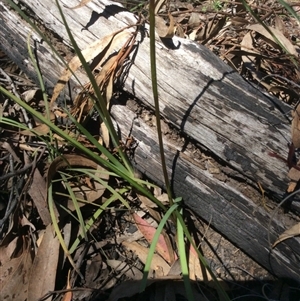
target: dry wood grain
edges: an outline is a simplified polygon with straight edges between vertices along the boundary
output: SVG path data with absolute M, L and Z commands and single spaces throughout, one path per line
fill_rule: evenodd
M 217 156 L 251 179 L 260 182 L 265 189 L 279 197 L 283 196 L 288 181 L 285 163 L 269 155 L 270 151 L 286 157 L 288 152 L 287 143 L 290 139 L 289 121 L 283 117 L 282 112 L 287 113 L 291 109 L 275 99 L 264 95 L 243 80 L 239 75 L 226 65 L 207 49 L 190 41 L 175 38 L 171 42 L 177 47 L 173 49 L 165 47 L 161 41 L 157 43 L 157 58 L 159 91 L 162 115 L 177 128 L 194 139 Z M 107 1 L 92 1 L 87 6 L 76 10 L 64 9 L 65 16 L 80 48 L 84 49 L 92 42 L 130 24 L 134 24 L 136 20 L 131 14 L 124 12 L 114 4 L 109 6 Z M 125 82 L 125 88 L 142 101 L 153 107 L 151 92 L 149 49 L 149 40 L 146 36 L 137 46 L 138 50 Z M 27 69 L 33 76 L 35 72 L 28 61 L 24 43 L 30 29 L 23 21 L 16 22 L 13 16 L 9 17 L 11 13 L 3 11 L 2 16 L 5 21 L 4 39 L 2 32 L 2 46 Z M 40 18 L 47 28 L 58 34 L 64 44 L 71 45 L 56 7 L 51 1 L 41 1 L 27 0 L 27 4 L 34 13 L 36 18 Z M 44 43 L 35 42 L 39 55 L 40 66 L 45 66 L 43 73 L 48 86 L 53 86 L 62 70 L 62 64 L 53 60 L 51 52 L 46 51 L 47 47 Z M 64 0 L 60 3 L 71 7 L 77 5 L 76 1 Z

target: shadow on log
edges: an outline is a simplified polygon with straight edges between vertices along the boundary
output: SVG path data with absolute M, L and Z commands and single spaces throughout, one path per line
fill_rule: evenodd
M 290 122 L 284 115 L 291 109 L 277 99 L 262 93 L 254 88 L 206 48 L 193 42 L 173 37 L 173 49 L 167 48 L 163 42 L 157 39 L 157 61 L 161 114 L 166 122 L 227 167 L 231 167 L 231 172 L 253 186 L 259 183 L 273 199 L 280 200 L 284 197 L 288 181 L 287 174 L 288 169 L 285 163 L 269 155 L 270 151 L 286 157 L 288 152 L 287 142 L 290 138 Z M 230 181 L 221 181 L 194 159 L 188 151 L 171 141 L 166 141 L 166 156 L 173 190 L 176 196 L 183 196 L 185 204 L 205 220 L 210 222 L 213 227 L 274 275 L 299 281 L 300 265 L 300 238 L 289 239 L 271 250 L 270 245 L 286 229 L 289 218 L 283 215 L 275 217 L 268 229 L 271 214 L 236 188 L 230 185 Z M 76 10 L 64 9 L 65 16 L 79 46 L 82 50 L 92 42 L 130 24 L 135 24 L 136 20 L 133 15 L 114 5 L 107 1 L 92 1 L 86 6 Z M 148 177 L 159 185 L 163 185 L 157 140 L 154 128 L 150 127 L 127 106 L 113 105 L 112 113 L 120 128 L 123 136 L 128 135 L 132 126 L 132 134 L 139 143 L 134 156 L 136 167 Z M 9 9 L 4 2 L 0 1 L 0 14 L 3 25 L 0 35 L 1 46 L 12 59 L 31 77 L 35 79 L 35 72 L 28 59 L 26 40 L 31 28 L 14 11 Z M 145 37 L 139 42 L 137 52 L 124 84 L 124 88 L 146 106 L 153 108 L 150 74 L 149 39 Z M 27 0 L 24 11 L 40 22 L 53 34 L 52 43 L 69 60 L 71 56 L 65 50 L 70 43 L 57 9 L 51 1 Z M 51 49 L 39 38 L 35 35 L 31 42 L 36 51 L 38 59 L 47 87 L 53 87 L 64 68 L 63 64 L 54 58 Z M 75 6 L 74 1 L 64 0 L 60 2 L 67 6 Z M 79 79 L 86 81 L 85 75 L 78 73 Z M 299 208 L 295 202 L 294 209 Z

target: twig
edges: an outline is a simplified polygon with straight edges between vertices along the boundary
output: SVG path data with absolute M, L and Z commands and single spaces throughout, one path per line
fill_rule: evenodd
M 1 67 L 0 69 L 0 73 L 6 78 L 7 82 L 11 85 L 12 91 L 19 99 L 21 98 L 12 79 L 11 78 Z M 25 122 L 28 127 L 28 128 L 32 129 L 33 127 L 30 121 L 26 111 L 23 107 L 20 107 L 20 109 L 22 112 L 24 119 Z
M 0 181 L 6 179 L 10 177 L 13 177 L 13 182 L 11 191 L 10 196 L 5 214 L 5 215 L 0 221 L 0 234 L 2 234 L 3 227 L 2 227 L 7 220 L 14 209 L 20 196 L 18 192 L 23 186 L 24 179 L 23 175 L 17 182 L 15 176 L 24 172 L 30 168 L 30 167 L 35 168 L 36 164 L 36 162 L 40 159 L 43 154 L 45 150 L 43 148 L 39 156 L 35 156 L 33 161 L 31 163 L 27 164 L 22 168 L 18 170 L 14 170 L 14 168 L 12 160 L 13 155 L 10 155 L 10 160 L 11 172 L 1 177 L 0 176 Z M 15 198 L 12 197 L 15 196 Z

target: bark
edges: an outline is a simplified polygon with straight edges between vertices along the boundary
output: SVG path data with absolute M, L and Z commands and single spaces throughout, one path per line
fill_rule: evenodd
M 264 94 L 253 87 L 206 48 L 193 42 L 175 37 L 171 40 L 157 40 L 157 58 L 159 94 L 162 118 L 170 125 L 221 162 L 228 177 L 243 179 L 254 186 L 258 182 L 275 199 L 280 200 L 284 197 L 288 181 L 286 164 L 270 155 L 271 151 L 287 158 L 287 140 L 290 140 L 290 123 L 283 113 L 289 112 L 290 108 L 275 98 Z M 173 190 L 176 196 L 182 196 L 186 205 L 263 266 L 277 276 L 299 280 L 300 262 L 300 243 L 299 238 L 290 239 L 278 245 L 273 251 L 270 247 L 269 236 L 271 243 L 287 228 L 287 218 L 283 215 L 274 218 L 269 229 L 270 213 L 246 196 L 228 181 L 222 181 L 212 174 L 186 151 L 186 144 L 182 147 L 166 138 L 166 157 Z M 68 23 L 80 48 L 84 49 L 92 42 L 128 25 L 136 22 L 135 17 L 118 6 L 107 1 L 92 1 L 86 6 L 76 10 L 63 9 Z M 123 136 L 127 136 L 132 126 L 132 134 L 139 143 L 134 155 L 136 167 L 156 183 L 163 185 L 157 140 L 154 129 L 138 118 L 128 105 L 124 106 L 119 105 L 112 106 L 112 113 L 117 121 Z M 26 46 L 26 40 L 31 27 L 13 11 L 9 9 L 5 1 L 0 1 L 0 14 L 3 25 L 0 35 L 1 47 L 34 79 L 35 71 L 29 61 Z M 147 106 L 153 109 L 152 92 L 150 76 L 149 39 L 146 34 L 137 45 L 134 61 L 124 81 L 124 88 Z M 64 53 L 65 45 L 71 45 L 57 8 L 52 1 L 27 0 L 25 12 L 54 33 L 62 43 L 55 42 L 54 46 Z M 38 59 L 47 87 L 53 87 L 64 68 L 63 63 L 55 59 L 51 50 L 39 37 L 35 36 L 31 40 L 31 45 L 35 48 Z M 59 3 L 69 6 L 77 5 L 74 1 L 64 0 Z M 84 79 L 86 75 L 79 73 L 79 78 Z M 69 53 L 65 53 L 65 59 L 69 61 Z M 299 206 L 295 203 L 293 207 L 296 211 Z

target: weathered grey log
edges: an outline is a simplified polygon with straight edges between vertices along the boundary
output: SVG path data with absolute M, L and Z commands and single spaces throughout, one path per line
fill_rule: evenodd
M 157 43 L 157 58 L 160 99 L 162 114 L 172 125 L 188 136 L 250 180 L 261 184 L 264 189 L 280 200 L 283 196 L 288 182 L 286 164 L 277 159 L 269 156 L 268 152 L 274 152 L 287 157 L 287 141 L 290 136 L 289 122 L 281 114 L 291 109 L 276 99 L 264 95 L 252 87 L 207 49 L 190 41 L 174 38 L 172 42 L 176 47 L 172 49 L 166 48 L 161 42 Z M 269 247 L 267 226 L 270 218 L 269 213 L 226 183 L 219 181 L 173 146 L 169 144 L 166 151 L 168 166 L 175 194 L 183 197 L 186 204 L 234 243 L 275 275 L 299 280 L 300 266 L 300 245 L 299 238 L 290 239 L 271 252 Z M 115 13 L 116 6 L 109 6 L 110 2 L 101 0 L 89 3 L 86 7 L 75 10 L 64 9 L 66 18 L 81 49 L 85 48 L 93 41 L 129 24 L 134 24 L 135 18 L 126 12 Z M 34 78 L 35 72 L 28 60 L 26 41 L 30 28 L 15 12 L 8 9 L 4 1 L 0 1 L 0 15 L 3 25 L 0 35 L 1 47 Z M 133 127 L 133 135 L 140 141 L 135 153 L 135 160 L 139 169 L 156 182 L 162 184 L 162 178 L 159 172 L 160 166 L 157 142 L 153 130 L 139 120 L 139 126 L 135 123 Z M 139 45 L 137 53 L 125 82 L 125 88 L 146 104 L 152 106 L 149 54 L 149 40 L 146 36 Z M 60 19 L 58 11 L 52 1 L 41 1 L 27 0 L 26 3 L 32 11 L 33 16 L 43 22 L 46 27 L 58 35 L 66 45 L 71 45 Z M 55 60 L 49 47 L 43 43 L 36 42 L 35 45 L 41 69 L 48 87 L 53 87 L 63 68 L 62 64 Z M 128 134 L 134 116 L 128 108 L 115 106 L 113 112 L 124 135 Z M 277 217 L 273 222 L 270 231 L 271 243 L 286 227 L 282 216 L 282 223 Z M 68 6 L 75 6 L 77 2 L 68 0 L 60 1 Z M 82 73 L 79 78 L 85 78 Z

